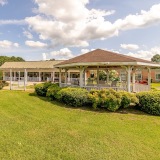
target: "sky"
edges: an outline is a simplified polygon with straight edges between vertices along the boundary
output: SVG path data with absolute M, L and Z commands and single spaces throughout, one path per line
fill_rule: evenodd
M 98 48 L 115 52 L 135 57 L 149 60 L 156 54 L 160 54 L 160 0 L 125 0 L 121 1 L 117 0 L 13 0 L 0 0 L 0 56 L 18 56 L 23 58 L 27 61 L 32 61 L 53 59 L 58 59 L 62 60 L 69 59 L 78 55 L 80 55 Z

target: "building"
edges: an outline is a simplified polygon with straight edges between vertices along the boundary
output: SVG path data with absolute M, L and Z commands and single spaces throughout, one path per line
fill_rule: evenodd
M 26 77 L 26 81 L 31 82 L 44 82 L 46 81 L 59 82 L 59 70 L 56 68 L 55 67 L 56 64 L 63 62 L 64 61 L 56 60 L 54 61 L 42 61 L 16 62 L 7 62 L 3 64 L 0 68 L 3 72 L 3 80 L 8 81 L 12 80 L 13 81 L 24 81 L 25 75 Z M 74 78 L 78 77 L 78 73 L 79 74 L 76 70 L 70 70 L 72 71 L 68 72 L 68 79 L 72 80 L 71 77 Z M 63 71 L 62 74 L 62 80 L 63 82 L 64 73 Z
M 0 68 L 3 72 L 3 80 L 10 81 L 22 81 L 29 82 L 27 81 L 37 82 L 50 81 L 55 82 L 59 82 L 61 86 L 66 86 L 70 85 L 83 87 L 88 89 L 95 88 L 109 88 L 111 87 L 117 90 L 124 90 L 131 91 L 135 92 L 145 90 L 149 90 L 150 86 L 151 78 L 153 82 L 160 82 L 160 64 L 157 64 L 150 61 L 145 60 L 124 55 L 112 52 L 99 49 L 95 50 L 90 52 L 76 57 L 65 61 L 46 61 L 24 62 L 7 62 L 3 64 Z M 114 82 L 110 82 L 109 73 L 112 70 L 116 70 L 118 74 L 119 79 L 119 83 Z M 99 71 L 105 71 L 107 75 L 106 81 L 99 81 Z M 93 82 L 89 81 L 93 76 L 97 80 Z M 143 83 L 145 85 L 139 85 Z

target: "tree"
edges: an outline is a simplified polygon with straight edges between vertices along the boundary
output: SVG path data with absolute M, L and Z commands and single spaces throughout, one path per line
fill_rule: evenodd
M 152 63 L 153 62 L 160 63 L 160 54 L 157 54 L 155 55 L 151 58 Z
M 13 57 L 4 56 L 0 56 L 0 66 L 6 62 L 21 62 L 26 61 L 24 59 L 20 57 L 16 57 L 12 56 Z
M 12 56 L 13 57 L 4 56 L 0 56 L 0 66 L 4 64 L 6 62 L 21 62 L 26 61 L 24 59 L 20 57 L 16 57 Z M 0 71 L 0 79 L 2 79 L 2 71 Z

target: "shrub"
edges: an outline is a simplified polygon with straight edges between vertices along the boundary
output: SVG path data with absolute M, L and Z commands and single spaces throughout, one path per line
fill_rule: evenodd
M 46 82 L 44 83 L 43 83 L 35 85 L 35 92 L 38 94 L 36 95 L 43 96 L 45 97 L 47 92 L 47 89 L 53 84 L 50 82 Z
M 51 100 L 55 100 L 57 97 L 58 90 L 59 92 L 61 89 L 59 86 L 59 84 L 51 84 L 53 85 L 49 86 L 49 88 L 48 88 L 46 96 L 50 98 Z
M 0 90 L 3 89 L 4 86 L 8 86 L 10 84 L 8 82 L 1 80 L 0 81 Z
M 129 107 L 131 103 L 133 104 L 137 104 L 138 102 L 138 97 L 137 99 L 136 94 L 127 92 L 125 91 L 119 91 L 119 92 L 121 95 L 122 96 L 121 101 L 121 107 L 120 105 L 121 108 L 125 108 Z
M 139 109 L 146 112 L 150 114 L 156 115 L 160 115 L 160 91 L 153 92 L 151 91 L 149 92 L 145 92 L 137 93 L 137 96 L 139 100 L 139 104 L 137 105 L 138 109 Z
M 120 94 L 112 89 L 107 90 L 105 89 L 103 90 L 91 90 L 89 94 L 89 99 L 92 103 L 93 108 L 97 108 L 98 106 L 100 107 L 104 107 L 111 111 L 115 111 L 120 107 L 121 101 L 121 94 Z
M 60 90 L 57 94 L 56 98 L 60 101 L 68 105 L 70 105 L 76 107 L 84 106 L 88 101 L 88 91 L 86 89 L 78 88 L 64 88 Z
M 135 94 L 126 92 L 124 91 L 120 91 L 118 92 L 112 89 L 105 89 L 103 90 L 91 90 L 88 96 L 90 101 L 91 101 L 93 109 L 94 108 L 100 107 L 104 107 L 106 108 L 110 111 L 115 111 L 119 109 L 121 106 L 121 108 L 125 108 L 129 107 L 131 103 L 137 104 L 138 103 L 138 99 Z

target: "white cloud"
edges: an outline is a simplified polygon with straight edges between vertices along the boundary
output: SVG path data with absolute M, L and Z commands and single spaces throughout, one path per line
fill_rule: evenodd
M 59 0 L 61 1 L 53 0 L 35 0 L 35 3 L 39 6 L 36 8 L 36 12 L 38 15 L 33 17 L 29 17 L 25 19 L 31 29 L 37 33 L 38 33 L 40 39 L 47 40 L 51 41 L 53 47 L 59 45 L 79 47 L 80 46 L 84 47 L 89 46 L 88 41 L 95 39 L 103 40 L 110 37 L 117 36 L 120 30 L 125 30 L 139 28 L 159 23 L 160 21 L 160 4 L 153 5 L 148 12 L 142 10 L 139 14 L 131 15 L 126 16 L 124 19 L 119 19 L 113 23 L 107 21 L 105 17 L 109 15 L 114 14 L 115 11 L 109 11 L 94 9 L 88 9 L 87 6 L 90 0 L 66 0 Z
M 19 44 L 17 43 L 15 43 L 12 45 L 18 48 L 19 46 Z
M 0 0 L 0 5 L 3 6 L 7 4 L 9 2 L 6 0 Z
M 135 44 L 121 44 L 121 46 L 120 44 L 121 48 L 131 50 L 135 50 L 139 49 L 139 46 Z
M 150 60 L 151 60 L 151 58 L 155 55 L 160 53 L 160 47 L 155 47 L 151 48 L 151 49 L 147 51 L 148 50 L 140 50 L 135 53 L 131 52 L 130 52 L 126 55 L 130 56 L 143 59 Z
M 18 43 L 14 43 L 10 41 L 6 40 L 2 40 L 4 41 L 0 41 L 0 48 L 8 48 L 15 47 L 19 47 L 19 44 Z
M 26 21 L 24 20 L 0 20 L 0 25 L 25 25 L 26 23 Z
M 45 60 L 54 59 L 52 58 L 57 59 L 64 60 L 69 59 L 74 57 L 74 55 L 73 55 L 71 50 L 67 48 L 62 48 L 62 49 L 55 51 L 54 51 L 47 53 L 42 53 L 42 57 L 44 61 Z
M 44 61 L 47 60 L 47 54 L 46 53 L 42 53 L 42 57 Z
M 129 15 L 127 16 L 123 19 L 119 19 L 113 24 L 120 30 L 126 30 L 130 29 L 139 28 L 150 26 L 154 24 L 160 23 L 160 4 L 156 4 L 151 7 L 149 11 L 147 11 L 141 10 L 141 12 L 139 15 L 138 13 L 135 15 Z
M 64 49 L 60 49 L 59 51 L 54 51 L 50 53 L 51 56 L 64 58 L 69 59 L 67 58 L 72 58 L 73 56 L 72 51 L 67 48 L 62 48 Z
M 84 54 L 90 52 L 90 50 L 88 49 L 81 49 L 81 53 Z
M 25 41 L 25 45 L 26 45 L 33 48 L 44 48 L 48 46 L 46 43 L 43 43 L 39 41 Z
M 56 1 L 58 0 L 35 0 L 38 6 L 37 11 L 39 15 L 33 17 L 29 17 L 25 19 L 31 29 L 39 34 L 39 38 L 44 40 L 48 39 L 52 41 L 53 45 L 75 46 L 77 47 L 81 46 L 85 47 L 89 45 L 87 41 L 94 39 L 102 39 L 113 36 L 118 34 L 117 29 L 110 22 L 105 20 L 105 17 L 114 13 L 114 11 L 108 11 L 92 9 L 91 10 L 87 9 L 86 4 L 90 2 L 87 0 L 68 0 L 66 4 L 66 0 Z M 43 16 L 41 14 L 42 12 Z
M 33 35 L 28 31 L 24 30 L 23 33 L 24 37 L 25 36 L 29 39 L 33 39 Z

